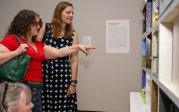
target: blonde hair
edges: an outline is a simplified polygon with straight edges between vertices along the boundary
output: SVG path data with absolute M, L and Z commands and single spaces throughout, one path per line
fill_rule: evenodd
M 64 9 L 69 6 L 73 7 L 73 5 L 71 3 L 63 1 L 64 2 L 60 2 L 56 7 L 54 11 L 54 13 L 52 19 L 52 25 L 53 27 L 52 28 L 54 37 L 58 37 L 59 36 L 62 29 L 62 24 L 61 26 L 62 20 L 61 19 L 61 15 Z M 63 38 L 67 38 L 72 36 L 73 34 L 73 29 L 72 22 L 71 24 L 67 24 L 66 28 L 65 31 L 66 29 L 65 37 Z
M 27 98 L 27 103 L 30 102 L 31 102 L 31 92 L 29 88 L 30 87 L 28 87 L 25 85 L 21 83 L 12 83 L 6 82 L 4 83 L 0 83 L 0 91 L 1 89 L 0 94 L 0 112 L 7 112 L 7 110 L 9 107 L 13 107 L 14 111 L 17 111 L 20 97 L 20 93 L 23 91 L 26 94 Z

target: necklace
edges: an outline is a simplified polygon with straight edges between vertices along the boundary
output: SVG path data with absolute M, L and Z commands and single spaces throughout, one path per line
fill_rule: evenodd
M 34 45 L 34 43 L 30 41 L 27 41 L 28 43 Z
M 29 43 L 32 48 L 37 52 L 37 48 L 33 42 L 27 41 L 27 43 Z

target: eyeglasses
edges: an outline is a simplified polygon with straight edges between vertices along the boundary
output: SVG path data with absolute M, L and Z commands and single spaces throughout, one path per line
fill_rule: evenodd
M 7 91 L 8 85 L 9 84 L 5 82 L 5 88 L 3 96 L 2 105 L 4 107 L 5 109 L 5 107 L 4 103 Z
M 41 17 L 38 22 L 37 20 L 34 24 L 34 26 L 35 24 L 37 28 L 38 24 L 41 28 L 43 24 Z

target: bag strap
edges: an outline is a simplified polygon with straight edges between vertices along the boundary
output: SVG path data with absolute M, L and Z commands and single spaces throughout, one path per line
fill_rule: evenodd
M 23 44 L 22 43 L 20 39 L 17 35 L 13 34 L 12 34 L 17 40 L 19 44 Z
M 13 34 L 12 34 L 16 39 L 20 45 L 21 44 L 22 44 L 21 40 L 20 39 L 17 35 Z M 19 62 L 21 62 L 21 61 L 24 57 L 25 56 L 25 52 L 21 54 L 24 56 L 21 58 Z

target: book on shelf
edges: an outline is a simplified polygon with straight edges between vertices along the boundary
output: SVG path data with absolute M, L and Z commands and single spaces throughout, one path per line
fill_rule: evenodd
M 142 91 L 145 95 L 146 89 L 146 71 L 144 70 L 142 70 Z
M 146 44 L 147 42 L 146 47 L 146 68 L 151 69 L 151 52 L 152 44 L 151 39 L 151 35 L 149 35 L 146 39 Z
M 158 30 L 157 30 L 153 32 L 152 33 L 152 57 L 158 57 Z
M 142 87 L 140 92 L 139 93 L 142 98 L 144 103 L 146 103 L 146 71 L 144 70 L 142 70 Z
M 148 1 L 146 4 L 146 32 L 149 32 L 152 26 L 152 1 Z
M 142 6 L 141 10 L 143 18 L 143 28 L 142 26 L 143 30 L 142 28 L 144 34 L 146 31 L 146 6 L 147 0 L 145 0 L 142 2 Z
M 153 80 L 152 83 L 152 94 L 151 103 L 152 101 L 151 108 L 151 112 L 158 112 L 158 86 Z
M 143 13 L 143 33 L 147 32 L 146 31 L 146 10 L 144 10 Z
M 151 68 L 152 72 L 156 77 L 158 74 L 158 33 L 159 35 L 158 31 L 158 27 L 156 30 L 152 32 L 152 59 L 151 62 L 152 60 Z
M 156 76 L 158 76 L 158 58 L 154 57 L 152 59 L 152 63 L 151 67 L 152 73 Z
M 145 67 L 146 67 L 146 38 L 144 38 L 142 42 L 142 66 Z
M 158 19 L 159 13 L 159 0 L 153 0 L 152 3 L 152 25 L 153 27 L 156 23 Z
M 146 56 L 146 38 L 144 38 L 142 42 L 142 56 Z
M 150 76 L 148 76 L 150 75 L 146 73 L 146 95 L 145 93 L 146 97 L 146 108 L 147 112 L 151 112 L 151 100 L 152 86 L 152 80 Z

